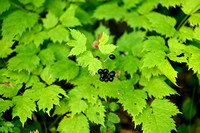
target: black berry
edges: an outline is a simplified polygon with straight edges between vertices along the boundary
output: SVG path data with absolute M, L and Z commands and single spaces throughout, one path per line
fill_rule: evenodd
M 103 71 L 104 70 L 100 69 L 98 71 L 99 74 L 103 73 Z
M 103 72 L 104 74 L 108 74 L 109 70 L 108 72 L 108 69 L 104 69 Z
M 115 71 L 112 71 L 109 73 L 110 77 L 114 77 L 115 75 Z
M 104 75 L 106 74 L 102 73 L 101 72 L 100 77 L 104 78 L 106 76 Z
M 104 78 L 102 77 L 100 77 L 100 81 L 104 81 Z
M 108 57 L 113 60 L 114 58 L 115 60 L 115 55 L 112 54 Z
M 109 82 L 107 81 L 109 80 L 107 76 L 104 80 L 105 82 Z
M 113 82 L 112 81 L 115 79 L 113 77 L 109 77 L 109 81 Z
M 99 56 L 95 56 L 97 57 L 95 58 L 99 60 L 101 58 Z

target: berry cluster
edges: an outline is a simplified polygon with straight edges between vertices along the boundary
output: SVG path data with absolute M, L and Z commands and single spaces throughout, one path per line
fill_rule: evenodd
M 105 70 L 99 69 L 98 72 L 100 75 L 100 81 L 105 81 L 106 82 L 111 81 L 111 83 L 114 79 L 115 73 L 115 71 L 112 71 L 109 73 L 108 69 L 103 69 Z
M 115 73 L 115 71 L 111 71 L 109 74 L 109 70 L 105 68 L 103 71 L 103 69 L 99 69 L 98 72 L 100 75 L 100 81 L 105 81 L 106 82 L 111 81 L 111 83 L 114 79 Z M 115 60 L 115 55 L 112 54 L 108 57 L 113 60 L 114 58 Z M 105 62 L 108 58 L 104 61 L 105 64 Z M 100 57 L 95 57 L 98 58 Z

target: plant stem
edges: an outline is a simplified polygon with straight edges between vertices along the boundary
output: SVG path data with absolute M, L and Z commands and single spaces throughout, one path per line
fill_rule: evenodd
M 48 127 L 48 129 L 57 123 L 62 116 L 62 115 L 58 116 Z
M 42 119 L 43 117 L 43 121 L 45 132 L 45 133 L 49 133 L 47 131 L 46 123 L 44 115 L 44 114 L 43 112 Z
M 31 12 L 30 11 L 26 9 L 19 5 L 18 5 L 10 0 L 8 0 L 11 5 L 15 6 L 15 7 L 25 11 L 27 12 Z

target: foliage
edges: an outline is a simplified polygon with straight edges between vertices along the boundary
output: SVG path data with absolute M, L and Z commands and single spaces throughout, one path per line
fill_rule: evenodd
M 33 115 L 42 111 L 50 117 L 57 116 L 63 117 L 58 123 L 56 130 L 62 133 L 89 133 L 92 125 L 100 125 L 100 132 L 105 133 L 109 130 L 114 133 L 116 129 L 115 124 L 120 122 L 120 119 L 115 112 L 119 109 L 119 105 L 128 113 L 137 126 L 142 124 L 142 129 L 144 133 L 169 133 L 176 128 L 175 122 L 172 117 L 180 113 L 175 104 L 168 100 L 171 95 L 180 95 L 172 86 L 180 87 L 177 81 L 177 75 L 178 71 L 174 68 L 174 63 L 183 64 L 193 71 L 194 74 L 200 74 L 200 42 L 200 23 L 199 19 L 200 4 L 198 0 L 114 0 L 105 1 L 101 0 L 40 0 L 0 0 L 0 93 L 0 113 L 5 114 L 11 109 L 13 119 L 19 118 L 23 128 L 26 127 Z M 102 69 L 106 66 L 111 71 L 115 71 L 116 74 L 113 82 L 101 82 L 97 73 L 98 69 Z M 116 23 L 126 23 L 127 27 L 120 36 L 111 34 L 108 23 L 113 21 Z M 0 132 L 14 132 L 15 127 L 19 130 L 12 122 L 5 122 L 1 114 L 0 125 Z M 169 13 L 171 9 L 178 10 L 184 17 L 180 19 L 173 14 Z M 107 59 L 110 54 L 115 54 L 116 60 Z M 193 112 L 188 119 L 197 113 Z M 188 106 L 186 102 L 183 106 Z M 95 57 L 99 56 L 100 60 Z M 46 126 L 44 131 L 47 132 Z

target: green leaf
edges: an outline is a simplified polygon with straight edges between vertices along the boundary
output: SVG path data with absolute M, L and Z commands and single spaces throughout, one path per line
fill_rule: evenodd
M 53 49 L 48 48 L 46 49 L 44 49 L 40 51 L 39 56 L 41 61 L 43 65 L 50 65 L 54 63 L 56 59 L 54 54 L 52 50 Z
M 200 67 L 199 69 L 200 63 L 200 49 L 193 46 L 190 47 L 190 46 L 186 49 L 190 49 L 191 51 L 191 58 L 190 56 L 188 64 L 189 68 L 192 68 L 195 74 L 196 73 L 200 73 Z
M 27 71 L 30 73 L 32 71 L 39 65 L 40 61 L 39 57 L 37 55 L 33 54 L 25 54 L 21 53 L 23 54 L 18 54 L 10 59 L 8 62 L 8 68 L 9 70 L 18 71 L 26 70 Z
M 132 32 L 128 34 L 126 33 L 122 34 L 124 35 L 120 37 L 117 42 L 118 50 L 121 51 L 132 53 L 132 49 L 138 53 L 138 46 L 140 46 L 143 41 L 145 36 L 145 32 L 138 31 L 136 32 Z M 135 43 L 132 43 L 133 42 Z
M 152 76 L 157 76 L 162 74 L 160 70 L 156 67 L 148 68 L 149 67 L 145 67 L 141 69 L 142 75 L 143 76 L 147 79 L 149 80 Z
M 118 21 L 123 17 L 126 12 L 126 10 L 122 7 L 118 6 L 118 3 L 114 2 L 110 3 L 112 2 L 108 3 L 110 2 L 103 4 L 96 8 L 96 10 L 94 12 L 93 17 L 94 17 L 100 20 L 103 19 L 107 20 L 112 19 L 116 19 L 114 20 Z
M 8 10 L 10 8 L 10 4 L 8 0 L 0 0 L 0 4 L 1 6 L 0 11 L 0 15 L 4 12 Z
M 90 14 L 86 11 L 83 9 L 79 7 L 79 8 L 76 9 L 76 12 L 75 17 L 77 17 L 80 22 L 84 24 L 91 24 L 92 22 L 90 18 L 91 18 Z
M 114 113 L 110 112 L 107 114 L 107 120 L 113 123 L 119 123 L 120 122 L 120 118 Z
M 98 124 L 104 125 L 105 117 L 104 119 L 105 115 L 105 111 L 104 107 L 100 101 L 95 105 L 93 105 L 89 104 L 89 106 L 87 110 L 85 112 L 86 115 L 90 121 L 95 123 Z
M 64 116 L 63 120 L 59 123 L 58 128 L 57 130 L 61 133 L 88 133 L 90 132 L 89 128 L 89 124 L 87 118 L 87 117 L 82 114 L 80 114 L 69 118 L 65 117 Z
M 192 24 L 195 25 L 200 25 L 200 13 L 194 13 L 196 14 L 192 14 L 192 15 L 189 19 L 188 21 Z
M 180 6 L 182 4 L 183 0 L 159 0 L 161 5 L 164 7 L 167 7 L 169 10 L 169 7 L 174 7 L 175 9 L 176 6 Z
M 184 42 L 188 39 L 188 40 L 192 40 L 195 36 L 194 35 L 195 33 L 192 28 L 184 26 L 180 28 L 179 31 L 176 31 L 174 37 L 179 39 L 180 40 Z
M 118 110 L 119 109 L 119 105 L 117 103 L 113 102 L 112 101 L 109 105 L 109 108 L 112 109 L 110 110 L 114 112 Z
M 122 88 L 119 92 L 120 96 L 119 97 L 119 101 L 117 102 L 121 103 L 125 111 L 126 109 L 128 113 L 132 116 L 135 116 L 140 114 L 145 107 L 147 103 L 146 102 L 147 95 L 144 90 L 134 90 L 132 86 L 133 85 L 128 85 L 125 81 L 124 88 Z
M 78 55 L 86 51 L 86 41 L 87 39 L 84 34 L 83 35 L 80 31 L 72 29 L 70 30 L 71 32 L 72 37 L 76 40 L 70 40 L 67 44 L 72 47 L 73 47 L 68 56 L 73 55 Z
M 125 8 L 129 8 L 128 9 L 132 7 L 136 7 L 136 4 L 138 4 L 143 0 L 133 0 L 135 1 L 131 0 L 123 0 Z
M 8 100 L 3 100 L 1 97 L 0 99 L 0 104 L 1 102 L 0 107 L 0 112 L 4 112 L 9 109 L 9 108 L 13 106 L 13 105 L 12 101 Z
M 15 11 L 10 14 L 3 20 L 2 29 L 2 33 L 3 37 L 8 37 L 12 38 L 16 36 L 17 35 L 21 36 L 23 32 L 24 32 L 28 29 L 32 28 L 38 20 L 39 17 L 38 14 L 30 12 L 25 12 L 21 10 L 17 10 Z
M 176 78 L 178 78 L 177 75 L 178 72 L 175 70 L 167 59 L 166 59 L 162 61 L 161 62 L 158 66 L 158 68 L 161 72 L 161 73 L 167 77 L 171 82 L 177 86 L 178 86 L 176 83 Z
M 40 111 L 42 109 L 43 111 L 48 113 L 48 115 L 50 115 L 50 111 L 53 107 L 53 105 L 59 105 L 59 99 L 63 96 L 58 95 L 61 94 L 65 96 L 67 96 L 65 91 L 59 86 L 55 85 L 51 85 L 45 88 L 40 88 L 40 90 L 39 94 L 34 94 L 39 96 L 38 97 L 39 101 L 37 103 Z
M 8 38 L 6 38 L 5 37 L 1 39 L 0 42 L 0 49 L 1 47 L 0 52 L 0 57 L 3 58 L 4 58 L 11 54 L 13 51 L 11 48 L 14 42 L 10 39 Z
M 97 60 L 99 59 L 94 58 L 91 51 L 87 51 L 82 54 L 81 55 L 81 56 L 77 58 L 78 64 L 83 66 L 86 67 L 88 66 L 88 70 L 94 75 L 98 70 L 98 69 L 102 68 L 102 64 L 101 61 Z
M 43 6 L 41 5 L 46 1 L 44 0 L 32 0 L 32 3 L 37 7 Z
M 162 99 L 163 97 L 170 96 L 172 94 L 178 94 L 175 90 L 170 87 L 167 83 L 160 78 L 154 77 L 155 78 L 151 78 L 151 79 L 144 88 L 145 91 L 147 91 L 150 98 L 153 96 L 153 97 Z
M 50 0 L 46 0 L 45 4 L 44 2 L 44 7 L 46 7 L 48 11 L 52 12 L 54 14 L 58 17 L 60 17 L 60 16 L 63 12 L 64 8 L 66 8 L 66 1 L 58 0 L 54 1 Z
M 0 95 L 3 95 L 3 97 L 10 98 L 15 97 L 13 96 L 17 95 L 18 91 L 22 88 L 22 84 L 16 84 L 15 81 L 11 80 L 6 82 L 9 84 L 8 86 L 4 84 L 1 84 L 0 87 Z
M 182 6 L 181 7 L 183 8 L 181 8 L 185 14 L 191 15 L 192 14 L 197 11 L 200 7 L 200 4 L 198 0 L 186 0 L 188 1 L 183 1 Z
M 76 63 L 70 60 L 62 60 L 58 61 L 52 66 L 50 71 L 51 71 L 53 77 L 58 78 L 60 80 L 68 80 L 68 81 L 74 78 L 78 75 L 79 71 L 79 67 L 75 65 L 77 64 Z
M 19 116 L 20 120 L 22 123 L 23 126 L 24 124 L 27 120 L 27 118 L 33 119 L 32 118 L 32 111 L 36 111 L 36 106 L 35 102 L 28 97 L 22 96 L 15 96 L 12 100 L 12 101 L 15 106 L 14 105 L 12 113 L 13 119 L 15 116 Z
M 53 83 L 55 80 L 56 82 L 56 78 L 52 75 L 52 68 L 51 67 L 53 66 L 47 65 L 42 71 L 40 77 L 41 75 L 42 80 L 44 81 L 49 85 Z
M 162 35 L 166 35 L 166 37 L 170 37 L 173 36 L 176 31 L 174 27 L 175 27 L 176 23 L 176 22 L 175 18 L 173 18 L 169 16 L 164 15 L 156 12 L 150 12 L 150 13 L 146 15 L 151 24 L 151 29 L 154 30 Z
M 61 115 L 65 114 L 65 113 L 70 111 L 69 102 L 65 97 L 64 99 L 60 100 L 59 105 L 57 105 L 55 106 L 55 110 L 53 116 L 56 115 Z
M 69 54 L 70 50 L 68 46 L 59 44 L 57 43 L 49 43 L 47 47 L 52 50 L 55 56 L 56 60 L 64 60 L 68 59 L 67 55 Z
M 48 34 L 49 37 L 54 43 L 59 42 L 60 43 L 69 41 L 69 32 L 64 26 L 60 25 L 57 26 L 49 31 Z
M 147 37 L 149 38 L 143 42 L 143 51 L 149 51 L 147 52 L 152 51 L 158 51 L 156 50 L 166 51 L 169 49 L 166 47 L 164 38 L 163 38 L 159 36 L 149 36 L 151 37 Z
M 99 40 L 99 44 L 98 47 L 101 53 L 106 54 L 110 54 L 118 47 L 112 44 L 109 44 L 105 45 L 106 42 L 107 44 L 109 37 L 106 33 L 103 32 L 102 38 Z
M 139 64 L 139 59 L 133 56 L 128 56 L 130 55 L 126 56 L 125 56 L 123 60 L 123 62 L 124 70 L 128 72 L 128 73 L 132 75 L 133 74 L 136 72 L 137 72 Z
M 140 14 L 146 14 L 153 10 L 155 8 L 156 8 L 159 3 L 159 0 L 143 0 L 143 1 L 139 6 L 137 10 Z
M 62 15 L 59 20 L 60 20 L 62 24 L 66 27 L 73 27 L 81 25 L 81 24 L 77 18 L 75 17 L 75 13 L 78 6 L 73 4 L 70 4 L 70 6 Z
M 138 14 L 137 12 L 129 12 L 131 13 L 126 13 L 123 19 L 125 20 L 123 21 L 126 21 L 128 25 L 129 25 L 133 28 L 135 28 L 140 27 L 138 28 L 144 27 L 145 29 L 149 29 L 150 25 L 150 23 L 147 18 L 146 16 Z
M 43 23 L 44 27 L 48 29 L 48 28 L 52 28 L 53 27 L 58 23 L 58 19 L 53 13 L 49 12 L 47 13 L 49 14 L 47 14 L 45 19 L 43 19 Z
M 175 130 L 176 132 L 175 124 L 174 120 L 170 117 L 177 114 L 178 113 L 180 113 L 177 108 L 174 104 L 165 99 L 161 100 L 159 99 L 155 99 L 151 104 L 151 108 L 148 106 L 145 108 L 141 114 L 133 118 L 135 122 L 136 125 L 143 123 L 142 125 L 142 129 L 144 133 L 168 133 L 172 131 L 170 130 Z
M 165 60 L 165 54 L 166 56 L 165 52 L 164 52 L 160 50 L 156 50 L 158 51 L 153 51 L 148 53 L 144 55 L 143 60 L 142 59 L 143 63 L 142 68 L 146 67 L 151 68 L 157 66 L 162 62 Z

